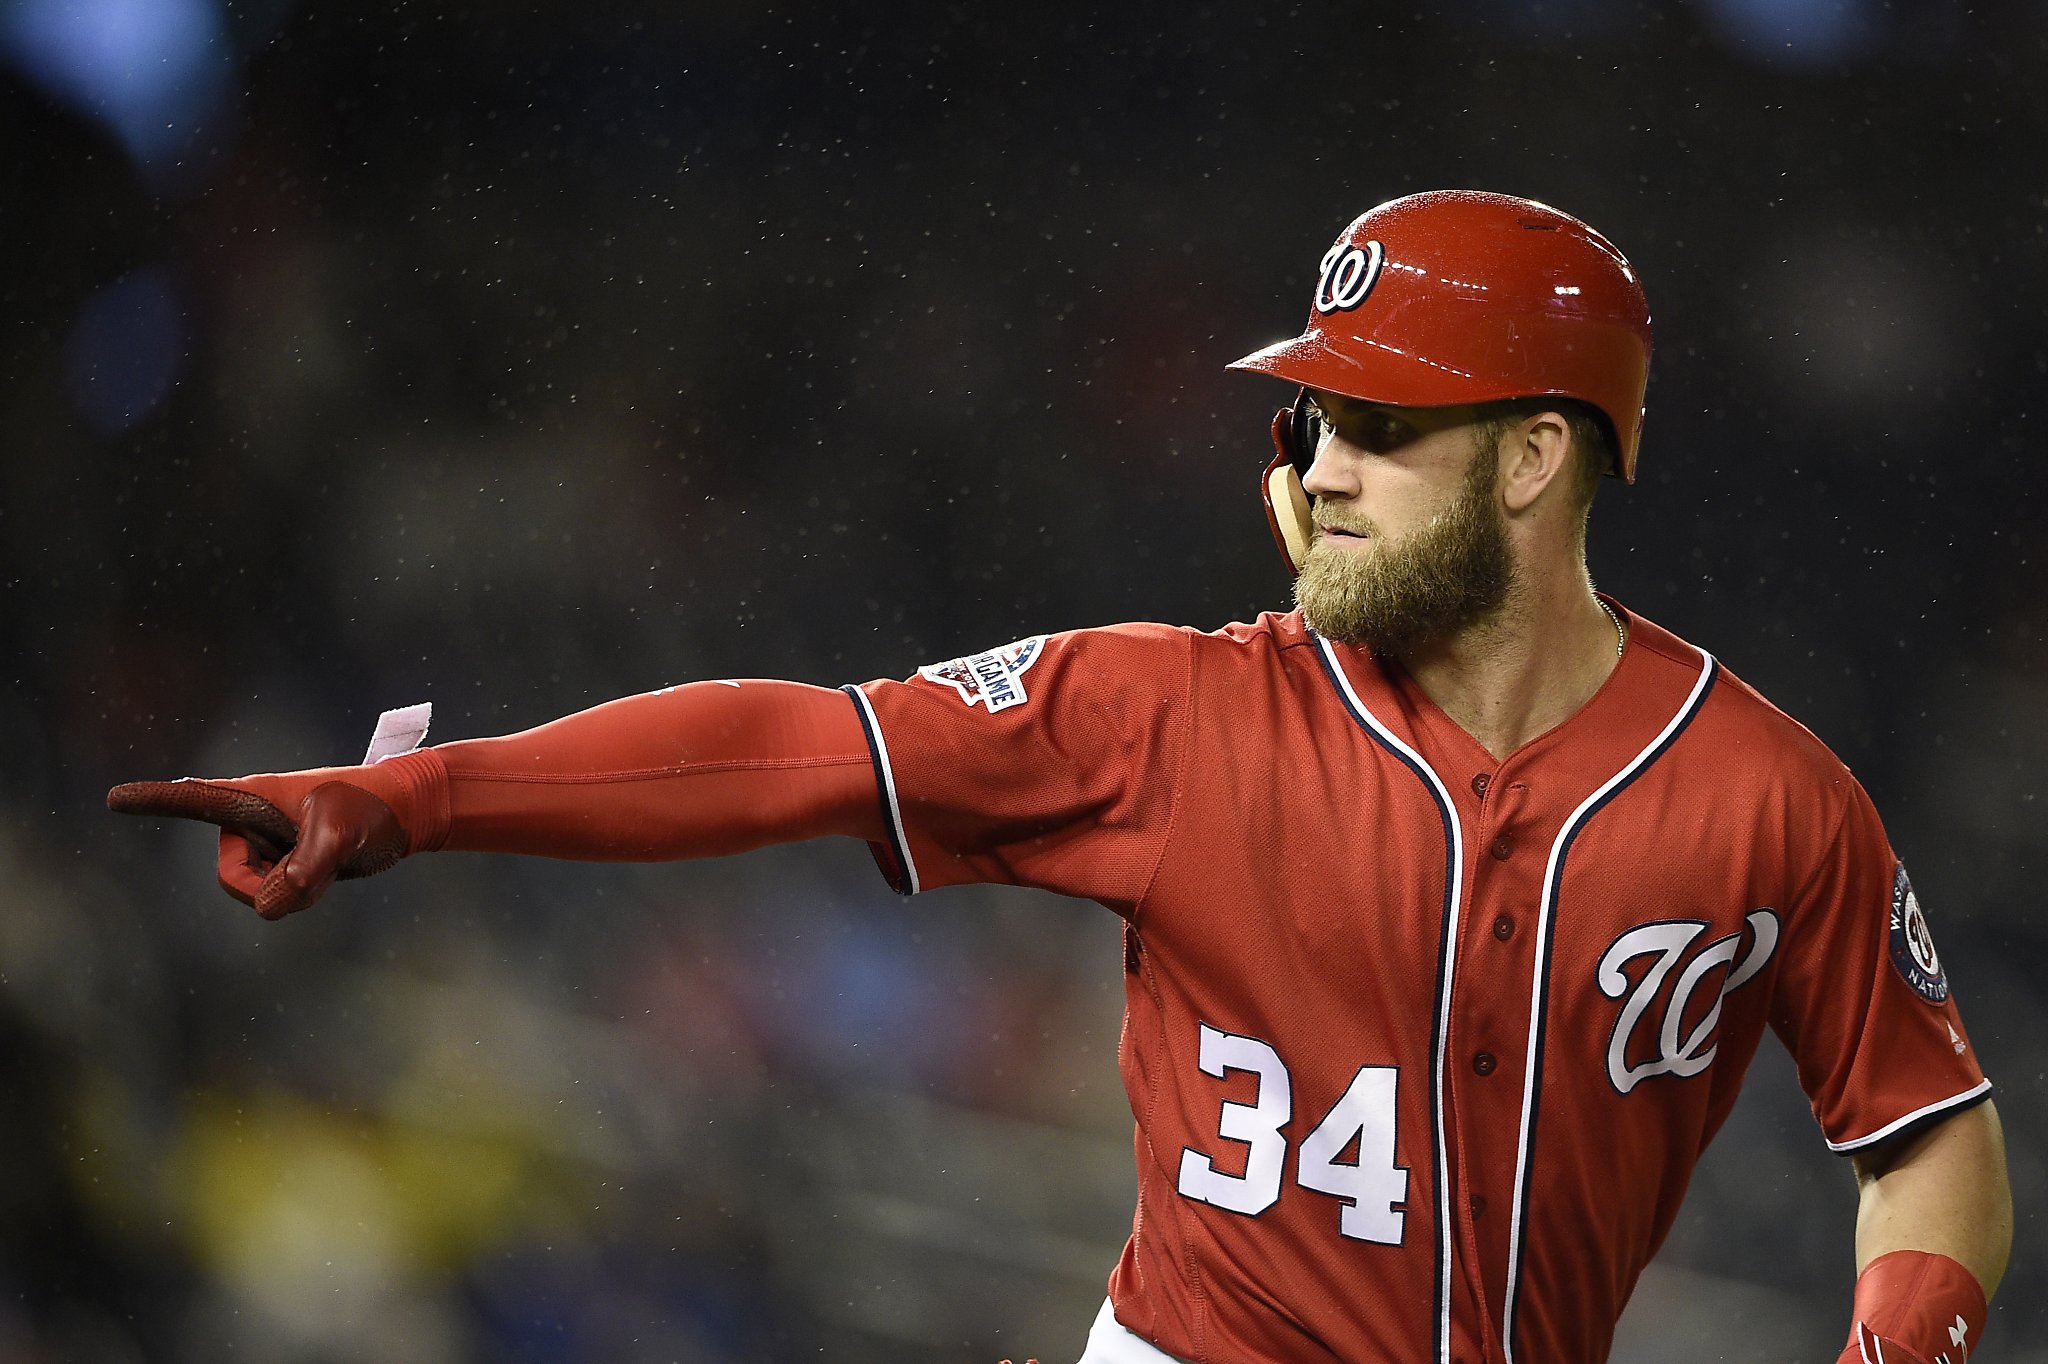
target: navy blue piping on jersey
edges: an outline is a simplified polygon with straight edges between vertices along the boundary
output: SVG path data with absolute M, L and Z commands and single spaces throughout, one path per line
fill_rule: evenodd
M 1453 925 L 1462 868 L 1459 864 L 1460 837 L 1454 813 L 1428 767 L 1387 739 L 1353 699 L 1350 685 L 1338 669 L 1329 641 L 1311 629 L 1316 655 L 1344 707 L 1361 729 L 1376 743 L 1413 772 L 1437 808 L 1443 824 L 1446 863 L 1435 990 L 1436 1010 L 1432 1031 L 1430 1140 L 1437 1201 L 1438 1272 L 1435 1276 L 1432 1324 L 1434 1342 L 1431 1359 L 1448 1361 L 1449 1337 L 1446 1329 L 1452 1256 L 1450 1188 L 1446 1154 L 1441 1139 L 1448 1021 L 1445 983 L 1453 949 Z
M 1992 1082 L 1987 1078 L 1960 1094 L 1925 1106 L 1866 1136 L 1842 1143 L 1827 1142 L 1828 1149 L 1834 1154 L 1853 1155 L 1879 1143 L 1898 1141 L 1957 1115 L 1990 1099 L 1993 1093 Z
M 909 896 L 916 894 L 920 888 L 902 822 L 893 771 L 888 759 L 886 745 L 867 696 L 854 685 L 848 684 L 839 688 L 853 700 L 870 751 L 883 825 L 896 865 L 894 875 L 884 866 L 885 877 L 899 894 Z
M 1535 973 L 1538 994 L 1533 1011 L 1537 1024 L 1530 1054 L 1525 1130 L 1518 1155 L 1518 1176 L 1531 1165 L 1536 1137 L 1555 935 L 1552 931 L 1566 863 L 1573 843 L 1593 818 L 1663 756 L 1697 717 L 1718 680 L 1719 663 L 1702 649 L 1703 674 L 1685 705 L 1656 744 L 1633 760 L 1611 787 L 1586 804 L 1559 835 L 1538 924 L 1544 951 Z M 1504 1306 L 1502 1338 L 1508 1364 L 1515 1360 L 1514 1332 L 1526 1262 L 1521 1253 L 1532 1180 L 1522 1179 L 1510 1237 L 1510 1274 Z

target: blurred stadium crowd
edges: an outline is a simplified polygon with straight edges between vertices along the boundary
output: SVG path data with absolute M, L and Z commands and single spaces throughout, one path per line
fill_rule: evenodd
M 1611 234 L 1645 276 L 1659 330 L 1640 482 L 1595 507 L 1594 571 L 1604 588 L 1705 645 L 1834 745 L 1874 792 L 1930 911 L 2011 1134 L 2020 1236 L 1985 1358 L 2046 1362 L 2047 919 L 2037 911 L 2048 726 L 2042 537 L 2048 190 L 2040 178 L 2048 25 L 2039 6 L 1912 7 L 1862 1 L 1244 6 L 691 5 L 305 6 L 290 0 L 0 0 L 0 560 L 11 685 L 0 693 L 0 1105 L 0 1361 L 973 1361 L 1076 1354 L 1129 1217 L 1129 1124 L 1114 1065 L 1120 982 L 1111 915 L 1024 892 L 891 897 L 854 846 L 813 846 L 694 867 L 602 868 L 453 856 L 422 860 L 272 927 L 218 896 L 204 834 L 113 820 L 98 802 L 115 780 L 354 761 L 380 709 L 432 698 L 440 739 L 508 731 L 617 695 L 698 677 L 863 680 L 1042 630 L 1144 617 L 1212 627 L 1287 602 L 1254 491 L 1274 393 L 1219 366 L 1297 324 L 1322 247 L 1357 211 L 1415 188 L 1472 184 L 1551 200 Z M 1616 1360 L 1832 1360 L 1846 1321 L 1853 1191 L 1774 1050 L 1697 1180 L 1688 1212 L 1633 1307 Z

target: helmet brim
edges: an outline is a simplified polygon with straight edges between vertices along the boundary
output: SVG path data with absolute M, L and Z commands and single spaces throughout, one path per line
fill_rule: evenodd
M 1434 360 L 1423 359 L 1367 337 L 1345 336 L 1340 349 L 1322 329 L 1312 328 L 1301 335 L 1269 345 L 1226 365 L 1229 370 L 1267 374 L 1296 384 L 1373 403 L 1407 407 L 1438 407 L 1474 404 L 1519 395 L 1502 387 L 1498 379 L 1484 378 Z

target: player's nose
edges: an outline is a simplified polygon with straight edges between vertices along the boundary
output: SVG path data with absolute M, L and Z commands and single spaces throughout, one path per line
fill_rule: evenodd
M 1334 434 L 1326 434 L 1315 453 L 1309 469 L 1302 479 L 1304 490 L 1313 498 L 1332 497 L 1340 500 L 1356 497 L 1360 491 L 1357 466 L 1356 452 L 1348 449 L 1345 442 Z

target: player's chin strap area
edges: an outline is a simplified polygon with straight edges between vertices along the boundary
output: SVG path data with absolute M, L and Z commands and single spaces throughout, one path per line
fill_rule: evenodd
M 1290 573 L 1297 576 L 1316 533 L 1309 500 L 1302 479 L 1314 456 L 1319 433 L 1305 387 L 1300 391 L 1293 406 L 1277 411 L 1271 429 L 1276 455 L 1264 471 L 1261 490 L 1269 526 Z

